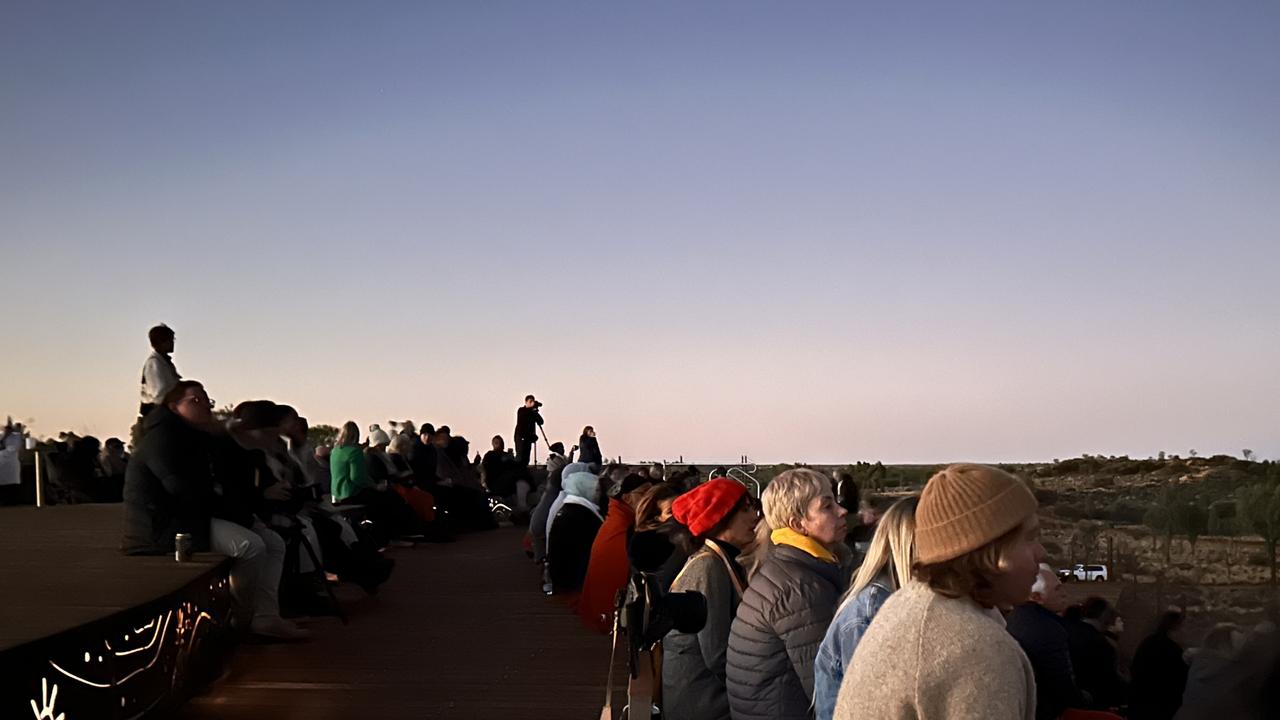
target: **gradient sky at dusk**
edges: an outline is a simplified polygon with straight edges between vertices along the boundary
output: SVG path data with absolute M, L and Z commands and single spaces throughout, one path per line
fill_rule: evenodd
M 572 440 L 590 422 L 610 456 L 781 461 L 1035 460 L 1089 453 L 1280 451 L 1280 3 L 610 3 L 10 2 L 0 5 L 0 285 L 7 299 L 0 413 L 33 420 L 36 430 L 125 435 L 135 412 L 148 326 L 163 320 L 178 330 L 177 368 L 205 383 L 219 404 L 264 396 L 295 405 L 315 422 L 445 422 L 480 446 L 512 431 L 514 408 L 528 391 L 544 399 L 552 439 Z

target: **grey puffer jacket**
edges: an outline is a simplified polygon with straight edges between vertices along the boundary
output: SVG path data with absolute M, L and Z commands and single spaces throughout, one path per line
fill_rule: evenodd
M 843 588 L 843 574 L 839 565 L 822 561 L 799 549 L 779 544 L 750 582 L 731 628 L 727 656 L 727 690 L 733 720 L 806 720 L 810 718 L 814 689 L 814 662 Z

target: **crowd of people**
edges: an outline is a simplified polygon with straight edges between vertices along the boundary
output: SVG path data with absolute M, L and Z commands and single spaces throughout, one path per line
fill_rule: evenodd
M 593 634 L 619 633 L 624 609 L 642 582 L 646 600 L 698 598 L 698 621 L 675 625 L 645 651 L 656 704 L 668 720 L 984 718 L 994 720 L 1265 718 L 1280 716 L 1280 639 L 1273 626 L 1215 628 L 1200 648 L 1186 651 L 1183 612 L 1170 609 L 1126 664 L 1116 652 L 1124 621 L 1110 601 L 1097 596 L 1072 606 L 1039 541 L 1038 501 L 1022 480 L 997 468 L 972 464 L 951 465 L 932 476 L 919 494 L 899 498 L 880 514 L 850 478 L 801 467 L 783 471 L 757 496 L 719 467 L 706 478 L 697 470 L 606 463 L 595 429 L 587 425 L 569 451 L 542 433 L 541 403 L 530 394 L 518 409 L 512 448 L 496 435 L 482 456 L 448 427 L 402 421 L 366 427 L 347 421 L 330 443 L 312 440 L 308 422 L 294 407 L 265 400 L 245 401 L 218 417 L 201 382 L 181 378 L 172 360 L 174 334 L 160 325 L 152 329 L 131 455 L 119 439 L 63 438 L 62 463 L 74 494 L 59 501 L 123 501 L 124 553 L 171 554 L 178 535 L 189 535 L 194 549 L 229 556 L 236 625 L 258 635 L 301 642 L 310 633 L 286 617 L 325 611 L 321 582 L 351 582 L 373 594 L 394 570 L 385 548 L 409 542 L 450 542 L 460 533 L 496 528 L 494 505 L 510 507 L 515 522 L 528 525 L 524 549 L 541 569 L 540 591 L 567 605 Z M 0 441 L 0 452 L 14 454 L 23 431 L 10 420 Z M 539 439 L 547 444 L 545 473 L 528 462 Z M 0 476 L 17 475 L 7 455 L 0 459 Z
M 1110 601 L 1096 596 L 1072 606 L 1039 541 L 1038 503 L 1024 481 L 992 466 L 954 464 L 932 476 L 920 494 L 897 499 L 883 514 L 868 511 L 851 478 L 800 468 L 785 471 L 767 485 L 758 503 L 743 483 L 727 478 L 664 478 L 662 468 L 594 467 L 574 462 L 551 469 L 547 521 L 531 523 L 530 534 L 547 536 L 534 554 L 550 582 L 549 591 L 576 612 L 591 632 L 614 632 L 639 578 L 671 596 L 696 592 L 706 605 L 697 629 L 673 629 L 659 642 L 655 702 L 669 720 L 928 718 L 1188 720 L 1228 707 L 1232 718 L 1280 717 L 1280 636 L 1268 622 L 1248 632 L 1227 625 L 1214 630 L 1201 648 L 1187 651 L 1179 631 L 1184 615 L 1176 609 L 1165 613 L 1128 664 L 1116 652 L 1124 622 Z

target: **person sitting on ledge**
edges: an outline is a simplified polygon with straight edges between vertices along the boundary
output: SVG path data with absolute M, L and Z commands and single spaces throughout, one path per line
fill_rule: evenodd
M 230 576 L 232 598 L 236 605 L 236 623 L 243 623 L 247 618 L 250 632 L 277 639 L 300 640 L 308 638 L 311 633 L 280 617 L 277 596 L 284 555 L 284 540 L 267 528 L 250 528 L 210 515 L 214 500 L 211 448 L 212 404 L 201 383 L 184 379 L 173 386 L 160 403 L 143 421 L 143 436 L 128 466 L 124 491 L 124 535 L 121 550 L 130 555 L 161 555 L 174 553 L 176 534 L 190 534 L 195 552 L 217 551 L 233 560 Z

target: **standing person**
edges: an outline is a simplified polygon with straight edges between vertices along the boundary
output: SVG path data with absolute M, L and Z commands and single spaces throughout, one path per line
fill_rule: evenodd
M 142 371 L 140 416 L 145 417 L 159 404 L 166 394 L 181 378 L 170 356 L 175 348 L 175 332 L 163 323 L 151 328 L 148 333 L 149 341 L 154 351 L 145 359 Z
M 1180 708 L 1187 681 L 1189 667 L 1184 658 L 1184 649 L 1181 643 L 1181 631 L 1185 616 L 1181 609 L 1171 608 L 1162 615 L 1153 634 L 1145 639 L 1136 650 L 1131 666 L 1132 677 L 1129 716 L 1133 720 L 1171 720 Z
M 609 499 L 604 521 L 592 545 L 589 563 L 578 611 L 586 627 L 600 633 L 608 633 L 613 625 L 613 612 L 618 591 L 625 585 L 630 575 L 630 564 L 628 556 L 628 545 L 635 526 L 635 508 L 652 485 L 645 479 L 637 478 L 637 481 L 623 485 L 619 497 Z
M 985 720 L 1032 720 L 1035 716 L 1035 680 L 1030 662 L 1007 630 L 997 608 L 1008 608 L 1027 600 L 1045 550 L 1040 546 L 1036 499 L 1020 479 L 993 467 L 957 463 L 933 475 L 922 492 L 916 513 L 916 556 L 912 581 L 887 600 L 862 638 L 838 694 L 834 719 L 911 720 L 918 718 L 981 718 Z
M 829 720 L 834 713 L 837 695 L 858 644 L 878 612 L 891 595 L 910 581 L 915 552 L 915 514 L 919 498 L 912 496 L 898 501 L 887 511 L 878 526 L 865 559 L 840 605 L 819 649 L 815 664 L 815 715 L 818 720 Z
M 1007 629 L 1021 646 L 1032 666 L 1036 684 L 1036 720 L 1056 720 L 1067 708 L 1084 708 L 1086 703 L 1077 685 L 1071 658 L 1068 631 L 1060 615 L 1069 606 L 1066 591 L 1053 568 L 1042 563 L 1028 601 L 1016 607 L 1007 619 Z
M 517 411 L 514 435 L 517 462 L 523 466 L 529 464 L 532 446 L 538 441 L 538 427 L 543 425 L 544 420 L 540 414 L 542 403 L 536 400 L 533 394 L 526 396 L 524 403 Z
M 844 585 L 835 551 L 845 534 L 845 510 L 837 504 L 827 477 L 813 470 L 802 468 L 784 471 L 768 485 L 761 498 L 769 536 L 757 551 L 763 558 L 753 574 L 731 626 L 726 663 L 727 694 L 734 720 L 808 720 L 814 694 L 814 661 Z
M 23 425 L 14 423 L 10 416 L 0 434 L 0 504 L 7 504 L 16 503 L 21 484 L 21 473 L 20 456 L 24 443 Z
M 731 714 L 726 685 L 726 661 L 731 627 L 747 584 L 746 574 L 737 558 L 754 543 L 759 514 L 743 483 L 717 478 L 677 498 L 672 507 L 674 519 L 684 531 L 679 535 L 692 553 L 671 586 L 673 592 L 695 591 L 706 599 L 707 617 L 702 629 L 695 633 L 671 632 L 665 637 L 662 672 L 664 716 L 684 720 L 729 720 Z
M 578 444 L 579 452 L 578 461 L 592 466 L 593 472 L 599 472 L 603 465 L 603 459 L 595 429 L 591 426 L 586 426 L 583 431 Z

